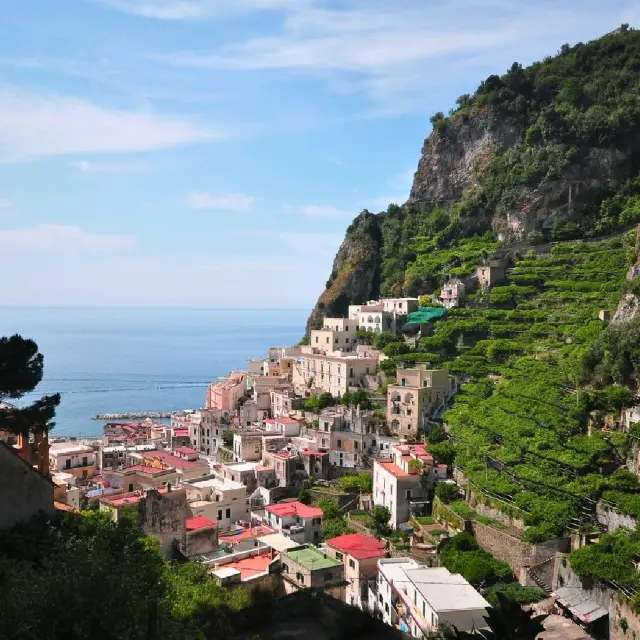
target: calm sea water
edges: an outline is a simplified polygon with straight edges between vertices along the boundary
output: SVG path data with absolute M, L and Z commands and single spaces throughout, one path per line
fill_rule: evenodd
M 171 411 L 203 406 L 206 384 L 234 369 L 245 367 L 248 357 L 265 357 L 268 347 L 294 345 L 303 334 L 307 310 L 72 309 L 68 308 L 0 308 L 0 335 L 19 333 L 36 341 L 45 359 L 45 376 L 34 395 L 61 392 L 62 398 L 53 433 L 58 435 L 99 434 L 103 424 L 89 419 L 97 413 L 133 411 Z

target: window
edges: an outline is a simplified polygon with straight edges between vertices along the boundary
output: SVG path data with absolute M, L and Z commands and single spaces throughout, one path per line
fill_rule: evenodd
M 330 338 L 328 336 L 326 339 L 326 343 L 329 344 L 329 342 Z
M 412 410 L 411 409 L 407 409 L 406 411 L 406 415 L 409 416 L 413 415 L 412 414 Z
M 88 459 L 85 455 L 82 459 L 82 466 L 87 466 L 88 464 Z
M 286 573 L 290 572 L 289 571 L 289 568 L 287 564 L 283 563 L 282 564 L 282 570 Z
M 390 485 L 390 495 L 393 495 L 393 485 Z
M 339 438 L 337 441 L 337 448 L 340 449 L 342 448 L 342 442 Z
M 344 556 L 343 555 L 342 553 L 336 552 L 336 559 L 340 561 L 342 561 Z
M 315 531 L 314 534 L 314 540 L 319 540 L 319 531 Z
M 406 498 L 407 500 L 411 499 L 411 489 L 407 489 L 406 492 Z
M 360 444 L 356 441 L 355 440 L 353 444 L 354 446 L 354 450 L 358 450 L 358 445 Z
M 318 517 L 319 518 L 313 518 L 312 523 L 313 526 L 318 526 L 320 525 L 322 520 Z
M 316 335 L 315 342 L 318 343 L 319 339 Z
M 402 378 L 401 382 L 401 386 L 406 386 L 406 379 L 404 378 Z
M 296 575 L 296 579 L 302 584 L 304 584 L 304 577 L 302 573 L 298 572 Z
M 354 569 L 355 567 L 355 561 L 353 559 L 349 559 L 349 567 Z
M 422 614 L 426 619 L 426 613 L 425 602 L 423 599 L 422 606 Z
M 65 467 L 66 469 L 70 469 L 71 467 L 71 460 L 69 459 L 68 458 L 65 462 Z
M 220 509 L 219 508 L 217 516 L 217 520 L 222 520 L 222 510 Z
M 335 344 L 338 344 L 339 343 L 339 339 L 337 337 L 335 340 Z

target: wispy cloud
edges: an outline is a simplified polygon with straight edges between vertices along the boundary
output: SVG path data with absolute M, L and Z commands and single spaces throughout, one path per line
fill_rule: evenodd
M 194 209 L 204 209 L 223 210 L 239 212 L 249 212 L 258 198 L 244 194 L 230 194 L 214 195 L 202 192 L 193 192 L 187 196 L 186 201 L 187 205 Z
M 343 239 L 343 235 L 339 234 L 320 232 L 316 233 L 312 232 L 292 231 L 276 231 L 260 229 L 250 229 L 237 232 L 240 235 L 258 238 L 268 241 L 270 245 L 279 244 L 302 256 L 313 256 L 321 258 L 329 259 L 334 256 Z
M 103 4 L 131 15 L 158 20 L 195 20 L 215 17 L 230 12 L 240 12 L 254 9 L 265 10 L 293 7 L 296 3 L 302 5 L 306 0 L 99 0 Z
M 306 205 L 301 207 L 299 211 L 303 216 L 313 218 L 333 218 L 354 217 L 355 214 L 351 211 L 344 210 L 330 205 Z
M 13 207 L 13 203 L 10 199 L 6 198 L 0 198 L 0 211 L 5 211 L 5 212 Z
M 26 251 L 30 254 L 48 252 L 63 255 L 65 251 L 104 251 L 109 252 L 134 247 L 135 239 L 130 235 L 100 234 L 88 232 L 77 226 L 56 224 L 43 224 L 38 226 L 4 229 L 0 229 L 0 252 L 5 257 Z
M 84 153 L 123 153 L 164 149 L 223 139 L 227 136 L 224 131 L 204 127 L 182 118 L 128 110 L 106 108 L 78 98 L 59 95 L 35 94 L 17 90 L 0 89 L 0 162 L 20 162 L 44 157 Z
M 210 52 L 182 50 L 156 56 L 171 66 L 197 69 L 232 70 L 288 71 L 323 77 L 339 92 L 363 91 L 378 104 L 377 115 L 389 115 L 395 111 L 419 108 L 429 89 L 447 87 L 450 77 L 466 59 L 481 56 L 486 65 L 503 64 L 517 55 L 520 59 L 545 55 L 566 41 L 566 33 L 599 34 L 605 24 L 613 26 L 628 10 L 631 0 L 623 0 L 614 13 L 604 2 L 587 1 L 589 10 L 577 13 L 569 0 L 503 3 L 486 0 L 460 0 L 456 2 L 413 0 L 403 0 L 402 9 L 386 0 L 354 0 L 349 3 L 326 3 L 316 0 L 287 9 L 281 31 L 213 48 Z
M 108 162 L 102 163 L 87 161 L 78 161 L 71 164 L 82 173 L 131 173 L 145 170 L 148 166 L 144 163 L 140 162 Z

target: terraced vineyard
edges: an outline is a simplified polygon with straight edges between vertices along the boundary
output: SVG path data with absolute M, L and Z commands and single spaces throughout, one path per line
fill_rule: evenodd
M 531 541 L 543 540 L 586 525 L 592 518 L 596 500 L 606 491 L 608 499 L 623 508 L 630 499 L 629 488 L 619 491 L 626 479 L 611 472 L 621 464 L 628 437 L 595 428 L 587 435 L 588 419 L 618 410 L 629 400 L 630 392 L 621 386 L 588 391 L 579 387 L 579 357 L 605 327 L 598 317 L 600 309 L 615 309 L 625 282 L 625 274 L 635 254 L 635 233 L 594 244 L 556 244 L 547 258 L 528 255 L 515 261 L 504 286 L 494 288 L 490 294 L 474 294 L 465 308 L 454 310 L 438 326 L 433 336 L 421 340 L 421 348 L 429 352 L 437 351 L 449 359 L 441 364 L 468 380 L 445 416 L 456 447 L 456 464 L 464 471 L 479 496 L 506 512 L 523 518 L 527 526 L 525 537 Z M 640 505 L 640 498 L 632 487 L 631 501 Z

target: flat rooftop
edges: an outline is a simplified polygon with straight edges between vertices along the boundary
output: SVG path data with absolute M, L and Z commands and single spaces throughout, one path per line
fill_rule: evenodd
M 316 570 L 343 567 L 343 562 L 339 561 L 315 547 L 311 546 L 303 548 L 293 549 L 285 552 L 288 557 L 308 570 Z
M 246 489 L 245 485 L 241 484 L 241 483 L 217 477 L 205 477 L 207 478 L 187 481 L 183 482 L 187 488 L 191 487 L 196 488 L 211 488 L 221 490 L 227 490 Z
M 258 462 L 246 462 L 242 461 L 244 462 L 230 463 L 225 465 L 228 469 L 240 472 L 254 471 L 261 464 Z
M 490 604 L 459 574 L 452 574 L 445 568 L 419 568 L 406 570 L 406 575 L 435 611 L 440 612 L 467 610 L 476 610 L 488 608 Z
M 81 444 L 66 442 L 61 443 L 55 443 L 50 446 L 50 454 L 55 455 L 73 454 L 90 453 L 95 453 L 91 446 Z

